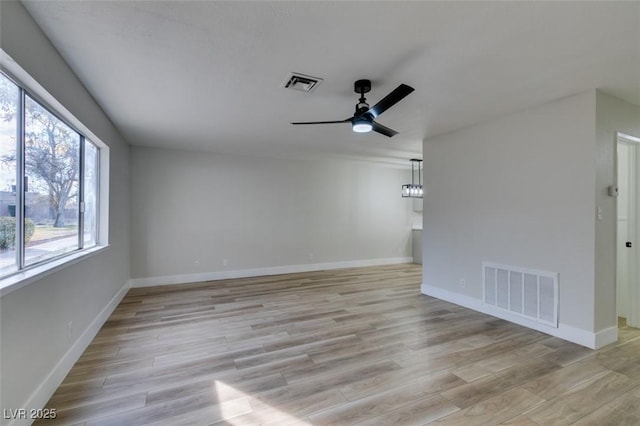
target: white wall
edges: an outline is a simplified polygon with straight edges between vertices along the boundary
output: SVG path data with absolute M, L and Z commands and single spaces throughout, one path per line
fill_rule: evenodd
M 595 195 L 597 205 L 603 209 L 604 219 L 595 223 L 596 242 L 595 253 L 595 299 L 597 303 L 595 309 L 595 330 L 599 331 L 617 325 L 616 295 L 616 199 L 608 196 L 607 189 L 609 185 L 613 185 L 616 181 L 615 159 L 616 155 L 616 132 L 622 132 L 633 136 L 640 137 L 640 107 L 628 103 L 599 91 L 596 94 L 596 117 L 595 130 L 597 139 L 596 176 Z
M 301 265 L 321 265 L 339 262 L 376 260 L 386 262 L 411 257 L 412 200 L 401 199 L 400 188 L 410 177 L 410 171 L 359 162 L 330 160 L 322 161 L 289 160 L 213 154 L 135 147 L 132 151 L 132 275 L 136 278 L 162 277 Z M 161 283 L 162 279 L 145 282 Z
M 482 277 L 481 266 L 484 261 L 559 273 L 559 328 L 548 331 L 590 346 L 587 340 L 596 338 L 594 325 L 595 203 L 594 189 L 596 181 L 595 162 L 596 149 L 595 124 L 596 95 L 594 91 L 565 98 L 514 114 L 425 141 L 424 150 L 426 191 L 424 208 L 423 255 L 423 291 L 442 295 L 482 309 Z M 615 220 L 614 216 L 606 211 L 606 220 Z M 460 279 L 466 280 L 466 288 L 461 288 Z
M 1 378 L 0 409 L 36 408 L 45 403 L 77 356 L 84 343 L 98 325 L 95 320 L 125 285 L 130 277 L 129 252 L 129 149 L 111 123 L 41 32 L 20 3 L 3 1 L 0 4 L 0 46 L 38 82 L 105 143 L 109 145 L 111 161 L 110 166 L 111 183 L 110 204 L 110 247 L 104 251 L 65 268 L 4 296 L 0 299 L 0 372 Z M 67 323 L 73 322 L 73 334 L 70 342 L 67 337 Z

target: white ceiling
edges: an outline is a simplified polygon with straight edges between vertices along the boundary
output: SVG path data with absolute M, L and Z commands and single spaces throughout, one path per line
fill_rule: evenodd
M 597 88 L 640 106 L 640 2 L 337 2 L 89 1 L 28 1 L 24 5 L 130 144 L 231 153 L 288 156 L 345 156 L 395 162 L 420 155 L 423 139 L 581 91 Z M 391 139 L 378 134 L 354 134 L 348 124 L 313 126 L 291 126 L 290 121 L 338 120 L 352 116 L 357 99 L 352 82 L 362 78 L 372 79 L 373 87 L 367 98 L 372 105 L 401 83 L 412 85 L 416 90 L 377 120 L 401 133 Z M 290 71 L 318 76 L 326 80 L 311 94 L 282 89 Z

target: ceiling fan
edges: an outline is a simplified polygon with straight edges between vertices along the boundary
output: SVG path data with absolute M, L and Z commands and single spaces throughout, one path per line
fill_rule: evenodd
M 354 82 L 354 91 L 360 95 L 359 101 L 356 105 L 354 116 L 343 120 L 331 121 L 301 122 L 293 122 L 292 125 L 326 124 L 345 123 L 351 123 L 353 132 L 364 133 L 374 131 L 386 136 L 391 137 L 399 133 L 398 132 L 383 125 L 374 120 L 385 111 L 400 101 L 415 89 L 405 84 L 401 84 L 371 108 L 369 106 L 364 95 L 371 90 L 371 80 L 361 79 Z

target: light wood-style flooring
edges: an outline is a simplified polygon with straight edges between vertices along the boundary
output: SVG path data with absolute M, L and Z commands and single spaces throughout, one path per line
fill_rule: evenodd
M 640 425 L 640 331 L 621 325 L 619 343 L 596 351 L 420 294 L 421 272 L 420 265 L 395 265 L 242 279 L 130 290 L 46 406 L 57 410 L 58 418 L 35 424 L 124 425 L 352 425 L 414 425 L 431 424 L 462 425 Z

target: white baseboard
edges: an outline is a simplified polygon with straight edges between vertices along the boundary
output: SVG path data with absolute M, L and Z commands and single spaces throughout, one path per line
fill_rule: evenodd
M 595 348 L 600 348 L 613 343 L 617 342 L 618 338 L 618 326 L 613 326 L 600 331 L 595 334 Z
M 129 284 L 132 288 L 179 284 L 227 279 L 254 277 L 325 270 L 397 264 L 412 263 L 413 257 L 400 257 L 398 258 L 388 258 L 346 261 L 322 263 L 281 266 L 237 270 L 175 275 L 142 278 L 138 278 L 129 280 Z
M 557 328 L 538 323 L 485 304 L 479 299 L 440 288 L 428 285 L 423 283 L 421 286 L 421 293 L 430 296 L 505 320 L 551 335 L 592 349 L 598 349 L 604 346 L 617 341 L 618 335 L 617 327 L 612 327 L 595 333 L 564 324 L 560 322 Z
M 124 297 L 129 289 L 129 285 L 127 282 L 114 296 L 84 331 L 33 393 L 31 395 L 23 406 L 28 414 L 30 409 L 38 410 L 42 409 L 60 385 L 66 376 L 96 335 L 102 326 Z M 30 425 L 33 420 L 23 419 L 16 419 L 9 422 L 7 426 Z

